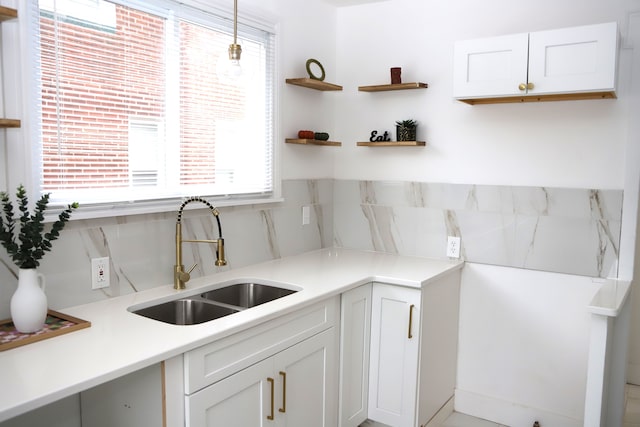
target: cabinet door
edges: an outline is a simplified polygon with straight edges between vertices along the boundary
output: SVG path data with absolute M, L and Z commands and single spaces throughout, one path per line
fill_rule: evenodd
M 367 419 L 368 413 L 369 363 L 371 303 L 372 284 L 367 284 L 342 294 L 341 301 L 340 365 L 340 382 L 339 427 L 357 427 Z
M 529 94 L 606 91 L 615 90 L 618 32 L 616 23 L 608 23 L 548 31 L 530 33 L 529 52 L 529 83 L 534 84 Z
M 272 420 L 266 418 L 276 414 L 272 412 L 272 401 L 275 412 L 275 379 L 273 375 L 274 367 L 272 358 L 268 358 L 195 393 L 186 397 L 185 409 L 187 427 L 257 427 L 274 425 Z
M 282 426 L 299 427 L 334 427 L 337 421 L 337 342 L 334 327 L 325 331 L 205 388 L 186 398 L 187 427 L 278 427 Z
M 370 419 L 396 427 L 413 427 L 415 423 L 415 415 L 417 388 L 419 345 L 420 305 L 420 290 L 397 286 L 386 285 L 375 283 L 373 286 L 371 331 L 370 380 L 368 410 Z
M 331 328 L 323 332 L 275 355 L 274 359 L 277 379 L 276 388 L 276 417 L 278 421 L 278 426 L 299 427 L 334 427 L 337 422 L 337 340 L 335 328 Z M 254 424 L 244 424 L 245 427 Z
M 527 82 L 528 33 L 456 42 L 454 49 L 454 98 L 472 98 L 522 95 L 519 85 Z

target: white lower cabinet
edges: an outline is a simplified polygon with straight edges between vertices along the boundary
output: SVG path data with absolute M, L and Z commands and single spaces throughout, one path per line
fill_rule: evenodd
M 373 285 L 370 356 L 368 413 L 370 419 L 395 427 L 414 426 L 417 386 L 419 344 L 420 336 L 420 290 L 376 283 Z
M 371 320 L 371 308 L 372 284 L 366 284 L 342 294 L 341 300 L 340 361 L 341 366 L 339 383 L 340 387 L 339 426 L 344 427 L 357 427 L 368 418 L 369 363 Z
M 395 427 L 426 427 L 439 410 L 453 397 L 456 374 L 460 271 L 456 270 L 425 285 L 421 289 L 380 283 L 367 284 L 344 293 L 341 300 L 340 382 L 339 427 L 356 427 L 367 419 Z
M 334 427 L 336 417 L 335 382 L 337 367 L 335 362 L 337 351 L 335 330 L 331 328 L 232 375 L 186 398 L 187 425 L 191 427 L 303 426 L 316 427 Z
M 186 398 L 186 426 L 262 426 L 267 424 L 266 417 L 269 411 L 268 402 L 264 401 L 270 393 L 268 389 L 267 379 L 273 375 L 273 361 L 268 359 L 243 370 Z
M 179 407 L 170 408 L 169 415 L 184 413 L 184 426 L 189 427 L 300 427 L 336 427 L 338 417 L 338 349 L 339 297 L 334 297 L 282 316 L 185 353 L 181 362 L 184 375 L 181 387 L 171 385 L 171 389 L 179 390 L 184 406 L 182 412 Z M 181 384 L 179 379 L 171 384 Z

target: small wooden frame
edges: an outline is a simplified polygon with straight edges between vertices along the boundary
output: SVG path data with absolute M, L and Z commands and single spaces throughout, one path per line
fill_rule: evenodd
M 11 349 L 71 332 L 90 327 L 91 323 L 87 321 L 65 314 L 49 309 L 44 327 L 39 331 L 32 333 L 21 333 L 15 330 L 11 318 L 0 322 L 0 351 Z
M 375 92 L 388 91 L 399 90 L 420 89 L 424 89 L 428 88 L 428 84 L 419 82 L 410 82 L 412 83 L 388 84 L 382 85 L 360 86 L 358 88 L 359 91 L 370 92 Z
M 314 79 L 308 78 L 294 78 L 290 79 L 286 79 L 286 83 L 322 91 L 342 91 L 343 87 L 339 85 L 337 85 Z
M 406 146 L 425 146 L 427 142 L 421 141 L 382 141 L 370 142 L 357 142 L 357 146 L 383 147 Z
M 306 145 L 313 145 L 336 146 L 341 146 L 342 144 L 341 142 L 329 141 L 310 139 L 296 139 L 288 138 L 284 140 L 287 143 Z

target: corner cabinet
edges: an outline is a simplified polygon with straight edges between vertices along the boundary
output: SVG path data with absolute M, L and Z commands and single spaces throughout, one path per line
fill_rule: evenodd
M 339 427 L 356 427 L 368 419 L 396 427 L 425 427 L 446 404 L 451 402 L 454 394 L 456 371 L 458 318 L 460 283 L 460 270 L 456 270 L 423 285 L 422 289 L 379 283 L 368 284 L 342 294 L 342 308 L 340 356 L 341 361 Z
M 454 49 L 454 98 L 469 104 L 481 104 L 490 103 L 615 98 L 618 48 L 618 30 L 616 22 L 554 30 L 535 32 L 456 42 Z
M 18 15 L 16 9 L 0 6 L 0 23 L 9 20 L 16 19 Z M 21 121 L 16 119 L 0 118 L 0 128 L 17 128 L 21 127 Z

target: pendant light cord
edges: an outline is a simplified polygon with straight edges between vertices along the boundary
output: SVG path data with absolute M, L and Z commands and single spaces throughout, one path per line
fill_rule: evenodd
M 237 0 L 234 0 L 234 44 L 237 44 L 237 14 L 238 4 Z

